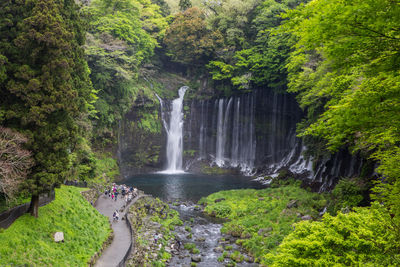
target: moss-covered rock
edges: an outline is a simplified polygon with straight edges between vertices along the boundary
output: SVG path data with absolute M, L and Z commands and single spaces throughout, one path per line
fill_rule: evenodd
M 133 231 L 135 243 L 135 248 L 131 254 L 127 262 L 127 266 L 165 266 L 165 264 L 171 257 L 170 249 L 171 245 L 174 241 L 174 237 L 172 231 L 176 225 L 182 225 L 178 212 L 172 209 L 165 203 L 158 199 L 151 197 L 145 197 L 140 199 L 130 207 L 128 218 L 131 223 Z
M 275 251 L 283 238 L 293 231 L 293 224 L 301 220 L 301 216 L 308 214 L 317 219 L 320 212 L 326 204 L 324 196 L 316 193 L 312 193 L 300 188 L 298 183 L 292 183 L 285 186 L 260 190 L 250 189 L 223 191 L 212 194 L 200 201 L 205 206 L 204 210 L 207 214 L 222 218 L 230 219 L 223 224 L 222 232 L 237 238 L 236 243 L 240 245 L 253 255 L 257 261 L 261 261 L 266 253 Z M 240 262 L 244 260 L 237 252 L 231 258 L 233 262 Z M 288 204 L 293 204 L 295 201 L 297 205 L 287 208 Z M 226 246 L 225 250 L 231 249 L 231 246 Z

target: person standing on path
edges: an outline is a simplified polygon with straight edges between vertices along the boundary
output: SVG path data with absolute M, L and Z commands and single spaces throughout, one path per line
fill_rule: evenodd
M 119 214 L 117 210 L 115 212 L 114 210 L 113 216 L 113 220 L 118 222 L 119 218 Z

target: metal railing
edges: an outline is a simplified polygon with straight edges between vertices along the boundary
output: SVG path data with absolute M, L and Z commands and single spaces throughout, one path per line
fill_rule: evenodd
M 30 202 L 23 204 L 6 211 L 0 214 L 0 228 L 2 228 L 6 229 L 17 219 L 28 211 L 30 204 Z M 48 204 L 55 199 L 55 193 L 54 191 L 50 192 L 51 193 L 41 195 L 39 198 L 39 205 L 40 207 Z

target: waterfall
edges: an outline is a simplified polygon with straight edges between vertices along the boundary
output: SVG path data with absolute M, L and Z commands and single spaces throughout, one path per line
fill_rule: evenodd
M 179 173 L 183 172 L 182 166 L 183 142 L 183 100 L 185 93 L 188 88 L 187 86 L 184 86 L 179 89 L 179 98 L 172 100 L 172 109 L 170 114 L 169 125 L 165 118 L 164 104 L 161 98 L 157 96 L 160 102 L 162 117 L 163 124 L 167 134 L 167 149 L 166 153 L 167 159 L 167 167 L 164 173 Z
M 223 124 L 224 104 L 224 99 L 220 99 L 219 101 L 218 112 L 217 130 L 216 149 L 215 163 L 220 167 L 222 167 L 224 163 L 223 155 L 224 151 L 224 149 L 223 142 L 224 144 L 223 135 Z
M 198 159 L 206 160 L 209 159 L 215 164 L 220 167 L 238 167 L 244 174 L 250 174 L 253 172 L 256 153 L 255 112 L 255 103 L 256 95 L 253 93 L 233 97 L 198 101 L 197 106 L 193 106 L 192 112 L 197 114 L 196 120 L 199 120 L 197 129 L 192 129 L 192 132 L 197 132 L 198 140 L 196 147 L 191 148 L 198 150 Z
M 231 157 L 231 163 L 232 167 L 237 167 L 239 164 L 239 155 L 238 157 L 239 149 L 239 131 L 240 127 L 239 122 L 240 115 L 239 117 L 240 111 L 240 98 L 236 98 L 235 101 L 235 106 L 233 118 L 232 138 Z

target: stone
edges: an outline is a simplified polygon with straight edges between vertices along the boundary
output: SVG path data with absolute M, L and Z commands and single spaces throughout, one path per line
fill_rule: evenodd
M 213 202 L 217 203 L 225 200 L 225 198 L 220 198 L 218 199 L 217 199 Z
M 298 200 L 292 200 L 287 204 L 287 208 L 289 209 L 292 208 L 296 208 L 297 206 L 297 204 Z
M 201 262 L 201 257 L 196 255 L 193 255 L 191 258 L 192 262 Z
M 305 215 L 301 217 L 301 220 L 312 220 L 313 219 L 312 216 L 308 215 Z
M 261 197 L 257 200 L 262 201 L 265 199 L 262 197 Z
M 247 256 L 246 258 L 245 256 L 245 261 L 249 263 L 253 263 L 254 262 L 254 258 L 251 256 Z
M 212 250 L 217 253 L 223 253 L 224 249 L 220 246 L 217 247 Z
M 251 238 L 251 234 L 248 232 L 243 232 L 240 237 L 242 239 L 246 239 Z
M 269 228 L 263 228 L 259 229 L 258 234 L 258 235 L 266 237 L 269 236 L 270 232 L 274 229 L 271 227 L 267 227 Z
M 199 242 L 203 242 L 207 239 L 204 237 L 198 237 L 194 240 L 196 241 Z
M 54 241 L 57 242 L 64 242 L 64 236 L 63 232 L 56 232 L 54 235 Z

